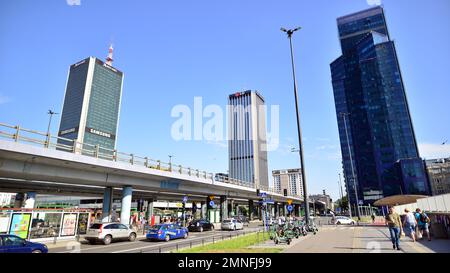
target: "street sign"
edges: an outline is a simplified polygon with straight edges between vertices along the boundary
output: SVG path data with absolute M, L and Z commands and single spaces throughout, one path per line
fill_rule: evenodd
M 263 203 L 266 204 L 274 204 L 275 203 L 274 200 L 264 200 Z
M 293 206 L 292 205 L 288 205 L 287 208 L 287 209 L 290 213 L 293 209 Z
M 183 203 L 186 203 L 188 199 L 187 195 L 186 197 L 185 195 L 183 198 Z
M 209 203 L 210 206 L 213 207 L 215 206 L 214 200 L 213 202 L 212 199 Z
M 290 206 L 291 205 L 293 201 L 290 199 L 288 199 L 287 202 Z
M 208 197 L 210 198 L 208 199 L 213 200 L 215 196 L 212 195 Z
M 261 192 L 260 195 L 262 198 L 266 198 L 267 197 L 267 193 L 263 192 Z

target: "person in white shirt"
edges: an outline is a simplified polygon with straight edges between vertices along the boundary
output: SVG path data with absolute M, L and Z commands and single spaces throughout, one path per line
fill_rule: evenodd
M 416 237 L 415 235 L 416 231 L 417 223 L 415 215 L 406 208 L 404 210 L 406 214 L 404 219 L 403 224 L 404 227 L 406 232 L 409 233 L 414 243 L 416 241 Z

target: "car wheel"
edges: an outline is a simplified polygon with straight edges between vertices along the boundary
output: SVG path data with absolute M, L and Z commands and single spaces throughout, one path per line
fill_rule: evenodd
M 279 243 L 278 239 L 276 239 L 274 240 L 275 244 L 278 244 Z
M 42 253 L 42 251 L 37 249 L 35 250 L 33 250 L 32 253 Z
M 185 233 L 183 237 L 185 239 L 189 238 L 188 237 L 188 233 Z
M 170 236 L 168 235 L 165 236 L 165 241 L 168 242 L 170 240 Z
M 214 231 L 214 225 L 211 225 L 211 231 Z
M 339 222 L 335 223 L 338 225 L 341 225 L 341 223 Z
M 87 244 L 95 244 L 95 241 L 93 240 L 85 240 L 89 243 Z
M 112 236 L 110 235 L 106 235 L 103 240 L 103 242 L 105 245 L 109 245 L 110 244 L 112 240 Z
M 351 225 L 354 225 L 356 223 L 353 221 L 352 220 Z
M 132 242 L 135 241 L 136 237 L 136 233 L 132 232 L 129 236 L 128 240 Z

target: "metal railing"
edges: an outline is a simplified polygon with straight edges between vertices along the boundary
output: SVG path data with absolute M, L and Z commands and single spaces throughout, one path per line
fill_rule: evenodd
M 4 138 L 16 142 L 26 143 L 32 145 L 88 156 L 106 160 L 125 163 L 138 166 L 143 166 L 148 168 L 200 178 L 214 182 L 220 182 L 256 189 L 254 183 L 240 180 L 218 175 L 205 171 L 172 163 L 169 163 L 147 157 L 142 157 L 131 153 L 127 153 L 87 143 L 80 142 L 75 140 L 49 134 L 16 126 L 9 125 L 4 123 L 0 123 L 0 138 Z M 281 191 L 276 191 L 274 188 L 260 187 L 260 190 L 272 193 L 281 194 Z
M 237 231 L 233 233 L 225 234 L 219 234 L 201 238 L 195 239 L 190 239 L 188 242 L 184 241 L 178 241 L 175 243 L 167 245 L 160 245 L 154 248 L 148 247 L 152 249 L 146 250 L 141 250 L 140 253 L 159 253 L 170 252 L 190 249 L 195 247 L 204 246 L 208 244 L 215 244 L 222 241 L 229 239 L 237 238 L 243 236 L 256 233 L 257 237 L 257 243 L 261 243 L 261 242 L 265 241 L 266 237 L 268 233 L 262 229 L 256 229 L 258 230 L 247 231 L 243 230 L 241 231 Z

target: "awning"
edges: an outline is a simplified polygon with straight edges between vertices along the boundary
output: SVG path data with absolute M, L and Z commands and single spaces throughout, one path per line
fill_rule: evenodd
M 375 202 L 374 201 L 374 206 L 389 206 L 402 205 L 407 204 L 414 203 L 419 199 L 426 198 L 430 196 L 420 195 L 394 195 L 396 196 L 391 196 L 380 199 Z

